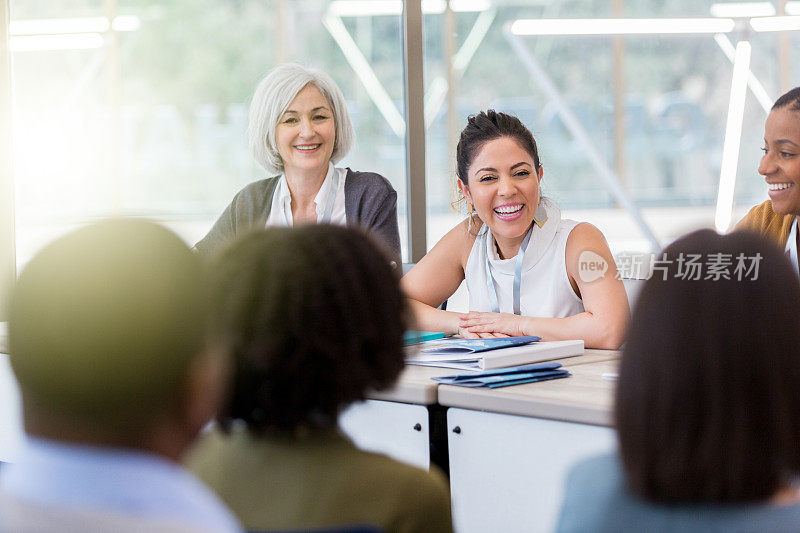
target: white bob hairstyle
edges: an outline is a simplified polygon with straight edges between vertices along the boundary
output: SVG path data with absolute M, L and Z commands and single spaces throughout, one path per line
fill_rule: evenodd
M 275 136 L 275 130 L 281 118 L 298 93 L 309 83 L 317 87 L 330 105 L 335 126 L 335 140 L 331 160 L 333 164 L 342 159 L 349 151 L 354 143 L 355 135 L 343 94 L 331 77 L 319 70 L 305 67 L 295 63 L 287 63 L 275 67 L 260 82 L 255 91 L 250 105 L 248 135 L 250 150 L 255 160 L 272 175 L 281 174 L 284 169 L 283 161 L 278 151 Z

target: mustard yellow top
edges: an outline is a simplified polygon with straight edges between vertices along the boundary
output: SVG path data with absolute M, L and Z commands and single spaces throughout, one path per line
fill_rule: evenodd
M 763 203 L 752 208 L 748 213 L 735 227 L 736 230 L 746 230 L 758 233 L 772 241 L 778 245 L 783 249 L 786 245 L 795 216 L 791 214 L 783 215 L 776 214 L 773 210 L 771 200 L 768 200 Z

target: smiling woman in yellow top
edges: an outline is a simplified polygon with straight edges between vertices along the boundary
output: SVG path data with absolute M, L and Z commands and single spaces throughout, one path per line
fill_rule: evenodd
M 790 258 L 796 273 L 799 267 L 798 258 L 798 237 L 797 218 L 800 214 L 800 87 L 796 87 L 779 98 L 774 104 L 765 124 L 763 155 L 758 171 L 764 177 L 768 187 L 769 200 L 753 208 L 737 225 L 737 229 L 743 229 L 757 232 L 783 247 Z

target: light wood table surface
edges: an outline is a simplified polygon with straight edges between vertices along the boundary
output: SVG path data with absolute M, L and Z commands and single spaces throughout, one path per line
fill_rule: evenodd
M 438 376 L 450 375 L 456 372 L 451 369 L 412 365 L 406 365 L 394 387 L 383 391 L 372 391 L 367 394 L 368 399 L 390 401 L 423 405 L 437 404 L 439 383 L 430 378 Z
M 402 372 L 395 386 L 384 391 L 373 391 L 367 394 L 368 399 L 391 401 L 424 405 L 430 405 L 439 403 L 439 395 L 440 385 L 431 377 L 451 375 L 460 373 L 460 371 L 448 368 L 407 365 Z M 580 356 L 554 360 L 563 364 L 566 369 L 593 363 L 616 360 L 620 352 L 609 350 L 596 350 L 588 349 Z M 549 382 L 511 387 L 492 391 L 486 390 L 481 392 L 494 393 L 533 386 L 548 386 L 573 379 L 568 377 L 566 380 L 556 380 Z M 456 387 L 449 386 L 447 387 L 468 390 L 463 387 Z
M 619 351 L 587 350 L 583 356 L 558 360 L 573 375 L 567 378 L 495 389 L 478 389 L 448 385 L 441 385 L 438 390 L 438 402 L 445 406 L 550 419 L 587 424 L 608 426 L 612 424 L 613 397 L 617 381 L 602 378 L 603 373 L 614 373 L 618 371 Z

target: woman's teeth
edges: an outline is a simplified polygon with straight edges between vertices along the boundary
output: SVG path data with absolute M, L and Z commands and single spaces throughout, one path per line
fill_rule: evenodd
M 768 188 L 773 191 L 782 190 L 793 186 L 795 184 L 793 183 L 768 183 Z
M 501 206 L 494 209 L 494 211 L 500 214 L 506 215 L 515 213 L 519 211 L 523 208 L 523 204 L 517 204 L 519 205 L 507 206 Z
M 314 145 L 296 146 L 297 149 L 303 151 L 308 151 L 317 149 L 320 145 L 321 144 L 318 144 Z

